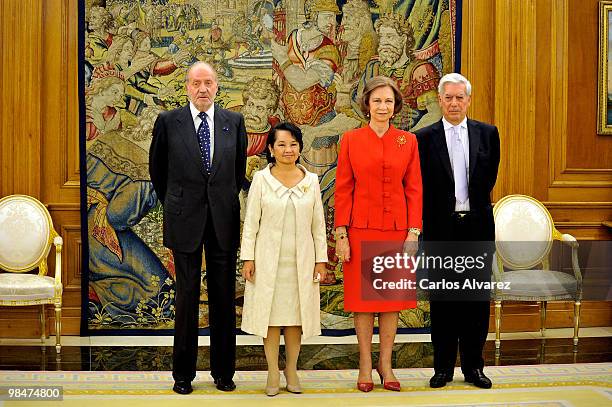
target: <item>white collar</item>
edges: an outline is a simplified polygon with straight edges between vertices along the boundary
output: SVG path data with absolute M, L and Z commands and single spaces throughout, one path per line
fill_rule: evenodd
M 190 100 L 189 105 L 189 106 L 192 118 L 195 123 L 195 120 L 198 116 L 200 112 L 192 102 Z M 210 120 L 214 122 L 214 110 L 215 112 L 214 106 L 214 102 L 207 111 L 205 111 L 206 114 Z
M 451 128 L 456 126 L 446 120 L 443 116 L 442 121 L 444 128 L 445 131 Z M 467 129 L 467 115 L 463 120 L 458 126 L 462 128 Z
M 311 186 L 311 182 L 312 178 L 308 175 L 311 174 L 300 164 L 295 164 L 305 175 L 303 179 L 297 184 L 291 188 L 288 188 L 284 185 L 276 178 L 271 174 L 271 168 L 273 164 L 271 162 L 268 166 L 261 170 L 263 176 L 266 181 L 279 198 L 283 195 L 288 191 L 290 191 L 294 193 L 300 198 L 306 193 Z

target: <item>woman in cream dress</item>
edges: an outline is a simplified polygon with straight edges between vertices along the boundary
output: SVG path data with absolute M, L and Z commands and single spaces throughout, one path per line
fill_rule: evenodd
M 287 383 L 287 390 L 294 393 L 301 393 L 297 371 L 297 365 L 302 335 L 306 338 L 320 334 L 320 313 L 319 280 L 324 275 L 327 256 L 325 225 L 317 175 L 309 172 L 297 162 L 303 146 L 302 135 L 297 127 L 289 123 L 280 123 L 269 132 L 267 143 L 268 166 L 255 173 L 249 192 L 241 246 L 241 258 L 244 262 L 242 272 L 246 282 L 241 330 L 262 337 L 268 366 L 266 395 L 273 396 L 279 393 L 280 374 L 278 360 L 281 327 L 284 333 L 286 353 L 286 366 L 283 372 Z

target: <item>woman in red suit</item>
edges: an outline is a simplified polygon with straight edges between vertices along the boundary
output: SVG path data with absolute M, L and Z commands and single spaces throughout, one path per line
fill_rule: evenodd
M 354 322 L 360 350 L 359 374 L 357 386 L 359 390 L 366 392 L 373 390 L 371 346 L 374 322 L 374 313 L 379 313 L 380 353 L 377 370 L 385 389 L 399 391 L 400 385 L 393 373 L 391 361 L 392 351 L 397 328 L 399 311 L 416 307 L 415 294 L 375 300 L 363 297 L 362 285 L 372 281 L 361 268 L 361 242 L 379 241 L 403 242 L 403 249 L 409 256 L 416 253 L 422 222 L 422 185 L 417 141 L 414 134 L 397 129 L 390 124 L 391 119 L 402 109 L 402 97 L 397 85 L 387 77 L 378 76 L 369 80 L 364 89 L 360 104 L 363 112 L 370 120 L 368 126 L 345 133 L 341 141 L 337 170 L 335 199 L 336 253 L 343 263 L 344 277 L 344 309 L 354 313 Z

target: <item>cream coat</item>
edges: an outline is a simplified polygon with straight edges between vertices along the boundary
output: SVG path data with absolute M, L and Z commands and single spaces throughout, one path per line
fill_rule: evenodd
M 255 260 L 255 283 L 246 282 L 241 330 L 266 338 L 271 309 L 280 250 L 284 214 L 289 198 L 293 201 L 296 211 L 296 248 L 299 296 L 303 338 L 320 335 L 320 307 L 319 284 L 312 281 L 315 262 L 327 262 L 327 248 L 325 224 L 317 174 L 308 172 L 302 165 L 297 166 L 306 173 L 304 179 L 291 189 L 287 188 L 271 174 L 269 166 L 255 174 L 249 191 L 241 245 L 241 260 Z

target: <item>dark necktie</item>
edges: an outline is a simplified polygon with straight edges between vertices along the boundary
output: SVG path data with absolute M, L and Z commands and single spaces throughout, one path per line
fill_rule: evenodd
M 202 160 L 205 166 L 206 172 L 210 174 L 211 170 L 210 143 L 210 130 L 209 126 L 207 122 L 207 116 L 205 112 L 200 112 L 198 115 L 202 121 L 198 129 L 197 133 L 198 139 Z

